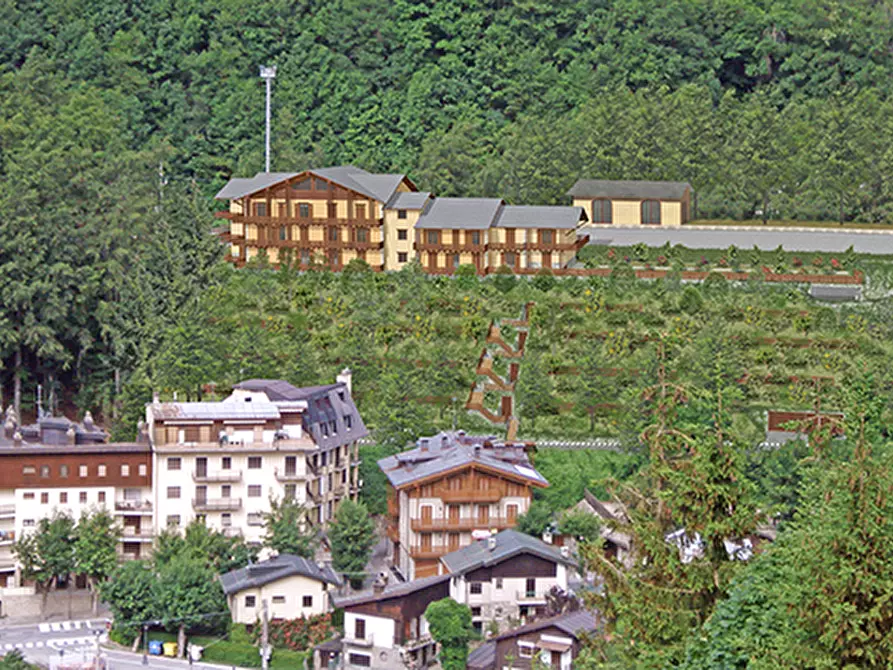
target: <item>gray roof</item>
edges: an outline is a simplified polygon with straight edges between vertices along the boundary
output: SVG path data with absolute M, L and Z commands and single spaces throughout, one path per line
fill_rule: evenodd
M 687 189 L 692 187 L 686 182 L 652 181 L 620 181 L 579 179 L 567 193 L 568 196 L 577 197 L 632 199 L 681 199 Z
M 847 301 L 856 301 L 861 299 L 862 295 L 862 287 L 858 285 L 818 285 L 814 284 L 810 286 L 809 295 L 817 300 L 834 302 Z
M 406 176 L 401 174 L 374 174 L 353 166 L 338 166 L 326 168 L 313 169 L 302 172 L 283 172 L 257 173 L 253 178 L 233 178 L 216 194 L 215 199 L 238 199 L 269 187 L 307 172 L 331 181 L 352 190 L 382 202 L 387 202 Z
M 523 446 L 502 444 L 494 439 L 469 436 L 460 431 L 456 433 L 444 432 L 429 438 L 421 438 L 417 448 L 379 460 L 378 464 L 394 487 L 398 488 L 419 480 L 474 464 L 489 467 L 514 478 L 525 480 L 533 485 L 548 486 L 548 482 L 530 463 Z
M 492 641 L 488 641 L 468 654 L 466 665 L 466 670 L 491 670 L 495 667 L 496 659 L 496 643 Z
M 274 558 L 254 564 L 220 575 L 220 580 L 226 595 L 230 595 L 250 588 L 254 588 L 286 578 L 299 575 L 337 586 L 341 584 L 341 578 L 328 566 L 320 566 L 305 558 L 290 554 L 280 554 Z
M 588 219 L 582 207 L 562 206 L 516 206 L 508 205 L 503 207 L 495 224 L 496 227 L 515 228 L 573 229 Z
M 477 541 L 452 553 L 447 554 L 440 559 L 451 573 L 465 573 L 483 567 L 495 565 L 521 554 L 532 554 L 545 559 L 570 566 L 577 566 L 572 559 L 564 557 L 559 550 L 537 538 L 508 528 L 486 539 Z M 495 547 L 491 550 L 488 543 L 495 538 Z
M 435 198 L 420 217 L 415 225 L 416 229 L 454 229 L 483 230 L 492 226 L 503 203 L 502 199 L 492 198 Z
M 217 402 L 166 402 L 153 404 L 153 413 L 156 418 L 163 420 L 211 420 L 215 419 L 246 420 L 257 420 L 278 419 L 281 415 L 275 404 L 266 402 L 247 402 L 240 400 L 226 400 Z
M 396 192 L 386 206 L 389 209 L 421 210 L 425 207 L 431 197 L 431 192 Z
M 494 641 L 501 640 L 552 627 L 556 627 L 571 636 L 576 637 L 580 634 L 598 631 L 598 618 L 594 613 L 586 610 L 578 610 L 548 618 L 539 619 L 508 631 L 494 638 Z
M 387 600 L 412 594 L 432 586 L 447 582 L 452 577 L 448 574 L 444 574 L 412 580 L 413 581 L 394 583 L 386 586 L 381 593 L 377 593 L 372 589 L 350 595 L 340 596 L 332 595 L 333 607 L 340 608 Z

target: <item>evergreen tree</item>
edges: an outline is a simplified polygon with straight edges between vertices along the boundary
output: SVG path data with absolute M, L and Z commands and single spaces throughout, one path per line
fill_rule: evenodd
M 363 582 L 368 561 L 377 539 L 375 525 L 365 505 L 345 498 L 340 504 L 330 525 L 328 534 L 331 545 L 333 568 L 346 576 L 354 588 L 360 588 Z

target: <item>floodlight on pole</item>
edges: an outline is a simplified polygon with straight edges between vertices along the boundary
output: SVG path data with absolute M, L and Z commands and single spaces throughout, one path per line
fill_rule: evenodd
M 266 122 L 265 145 L 265 171 L 270 172 L 271 112 L 271 84 L 276 75 L 277 66 L 260 66 L 260 77 L 265 80 L 266 88 L 266 111 L 265 116 Z

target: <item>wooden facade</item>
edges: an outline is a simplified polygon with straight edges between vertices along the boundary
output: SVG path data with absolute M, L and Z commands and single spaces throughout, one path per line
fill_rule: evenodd
M 4 448 L 0 453 L 0 489 L 32 488 L 36 489 L 90 487 L 142 488 L 152 486 L 152 458 L 149 446 L 133 445 L 123 445 L 119 448 L 113 445 L 104 445 L 100 447 L 85 448 L 73 446 L 68 448 L 50 447 L 24 447 Z

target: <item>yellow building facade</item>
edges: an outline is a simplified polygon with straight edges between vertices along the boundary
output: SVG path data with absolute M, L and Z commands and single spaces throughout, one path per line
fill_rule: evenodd
M 681 182 L 579 180 L 568 192 L 575 206 L 583 208 L 592 225 L 611 225 L 625 227 L 652 226 L 678 227 L 690 221 L 691 185 Z

